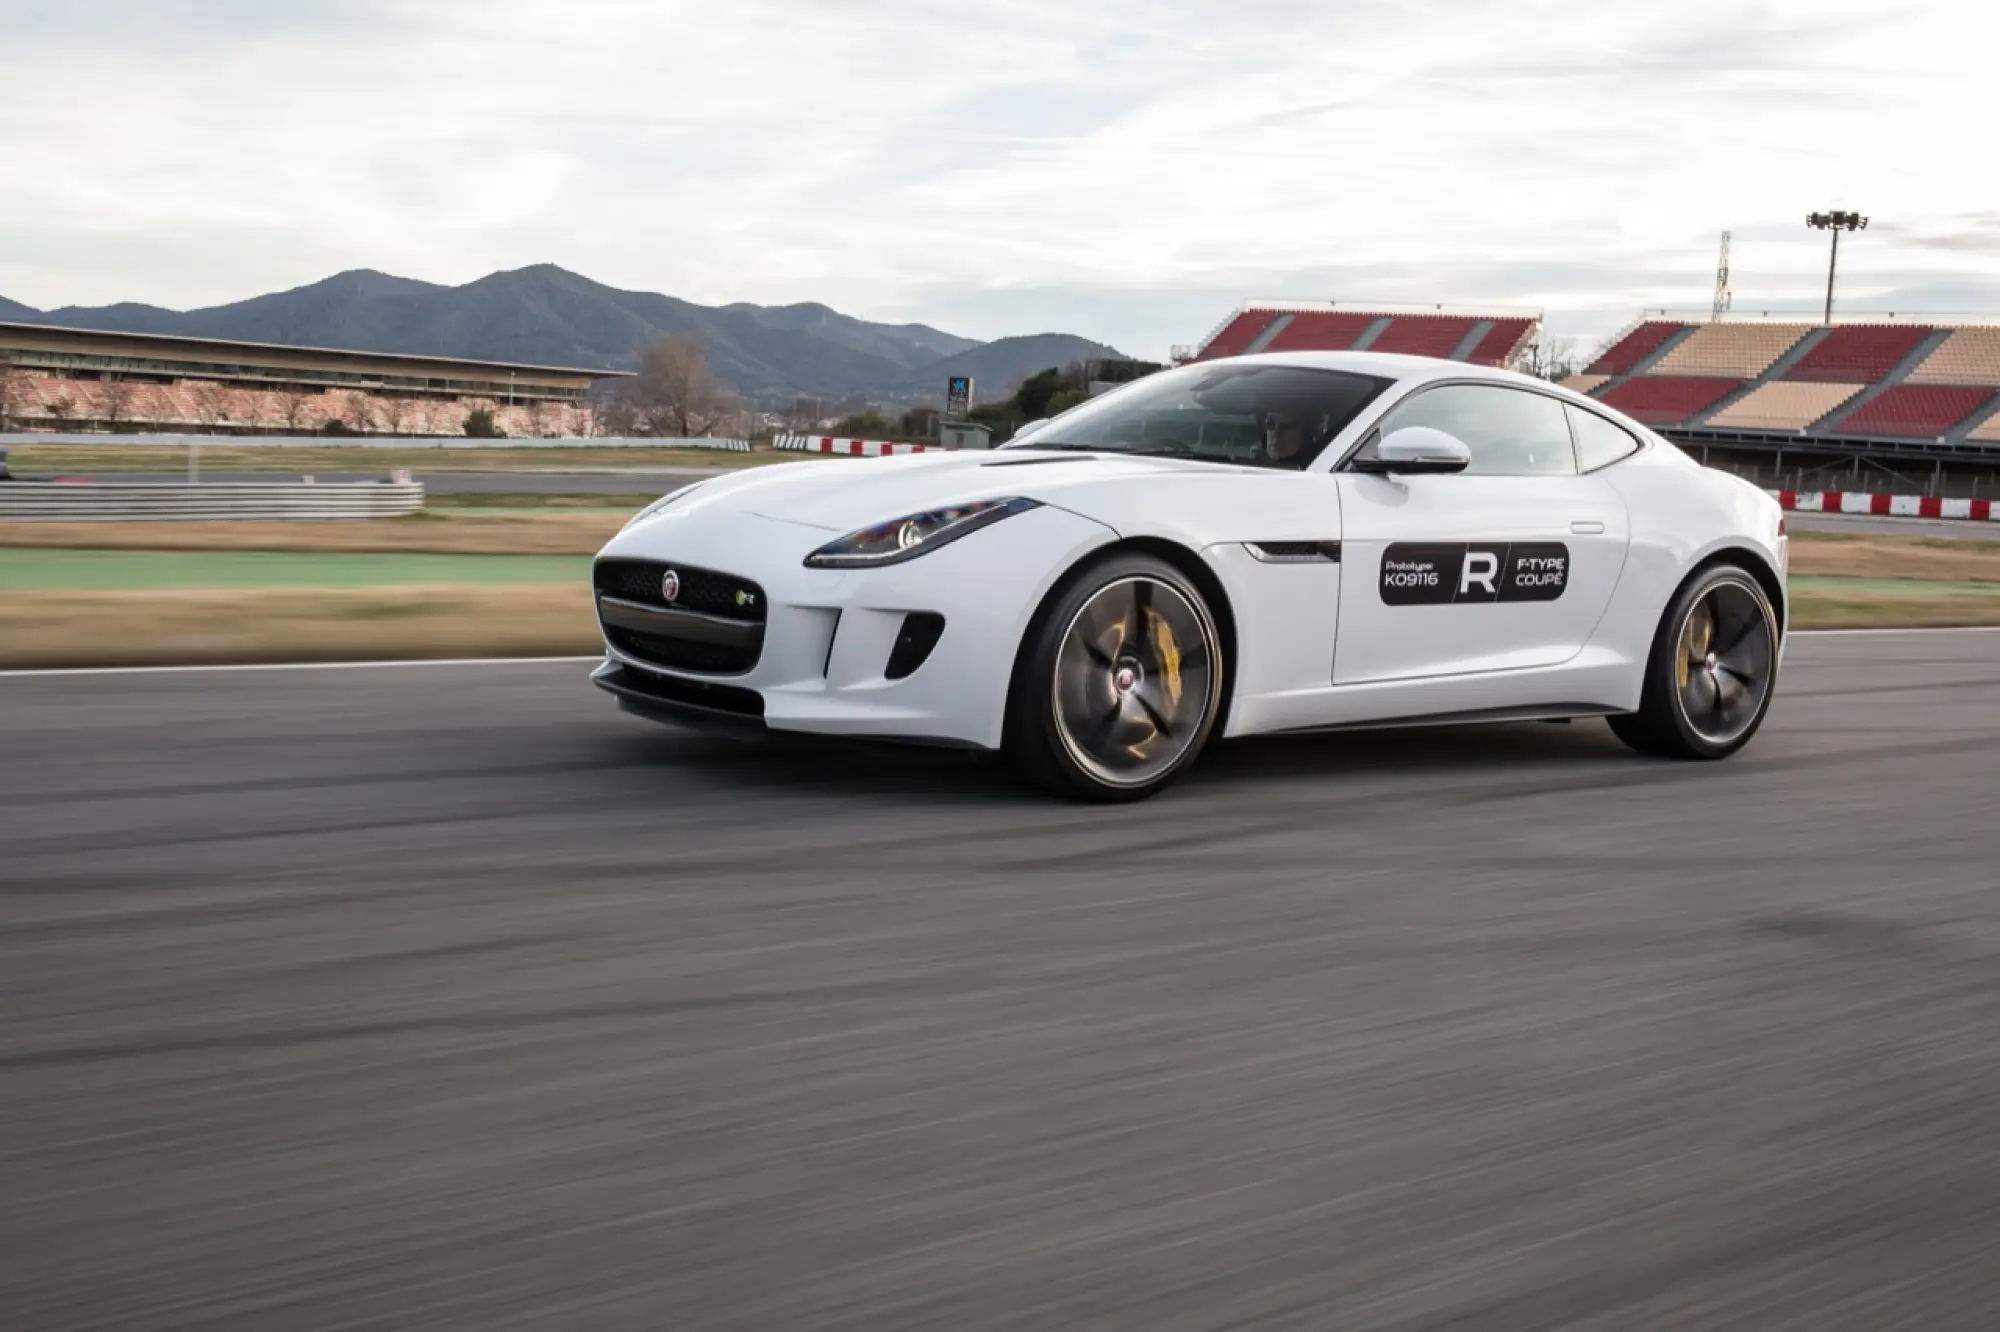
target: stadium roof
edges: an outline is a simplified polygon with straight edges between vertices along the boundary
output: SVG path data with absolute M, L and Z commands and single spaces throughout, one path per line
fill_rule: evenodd
M 220 357 L 272 368 L 378 370 L 394 375 L 487 379 L 506 376 L 549 381 L 588 381 L 629 377 L 632 372 L 332 348 L 122 331 L 85 329 L 34 323 L 0 322 L 0 349 L 63 352 L 79 355 L 134 356 L 165 362 L 212 363 Z

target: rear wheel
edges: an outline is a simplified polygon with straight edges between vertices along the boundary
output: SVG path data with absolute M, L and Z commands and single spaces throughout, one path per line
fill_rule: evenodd
M 1663 617 L 1648 661 L 1639 712 L 1609 718 L 1611 729 L 1628 745 L 1641 753 L 1676 758 L 1720 759 L 1740 749 L 1759 728 L 1772 699 L 1778 656 L 1778 630 L 1775 612 L 1756 577 L 1736 565 L 1722 564 L 1703 570 L 1681 589 Z
M 1150 556 L 1127 553 L 1095 563 L 1071 579 L 1029 631 L 1010 702 L 1008 747 L 1011 757 L 1032 779 L 1062 795 L 1108 801 L 1141 799 L 1163 789 L 1189 766 L 1209 738 L 1219 711 L 1223 673 L 1220 640 L 1213 615 L 1200 591 L 1173 566 Z

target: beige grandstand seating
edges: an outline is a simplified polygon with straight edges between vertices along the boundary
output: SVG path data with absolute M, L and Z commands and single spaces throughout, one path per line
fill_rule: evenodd
M 1787 381 L 1777 381 L 1760 386 L 1745 397 L 1707 419 L 1706 426 L 1750 430 L 1799 430 L 1826 416 L 1862 389 L 1864 385 Z
M 1984 443 L 2000 442 L 2000 413 L 1996 413 L 1966 435 L 1967 440 Z
M 1908 383 L 2000 385 L 2000 327 L 1970 327 L 1957 330 L 1907 376 Z
M 1612 376 L 1595 374 L 1579 374 L 1570 375 L 1561 381 L 1561 386 L 1583 394 L 1588 394 L 1609 380 Z
M 1671 350 L 1646 373 L 1653 375 L 1724 377 L 1747 379 L 1758 377 L 1812 328 L 1803 324 L 1712 323 L 1701 326 Z

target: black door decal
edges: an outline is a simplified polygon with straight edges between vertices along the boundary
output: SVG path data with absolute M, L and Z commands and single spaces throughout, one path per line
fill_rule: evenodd
M 1565 544 L 1557 542 L 1392 543 L 1384 551 L 1380 575 L 1380 594 L 1385 605 L 1437 605 L 1494 602 L 1550 601 L 1559 598 L 1567 584 L 1570 556 Z

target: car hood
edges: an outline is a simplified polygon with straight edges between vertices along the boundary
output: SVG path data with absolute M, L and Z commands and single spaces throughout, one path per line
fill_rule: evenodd
M 1066 495 L 1123 479 L 1187 477 L 1195 481 L 1257 470 L 1199 461 L 1025 450 L 934 452 L 892 457 L 801 462 L 746 469 L 702 483 L 674 508 L 687 513 L 702 509 L 742 512 L 842 533 L 935 508 L 986 499 L 1024 497 L 1063 507 Z

